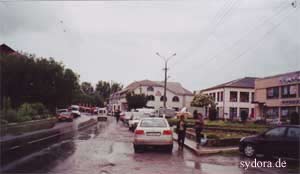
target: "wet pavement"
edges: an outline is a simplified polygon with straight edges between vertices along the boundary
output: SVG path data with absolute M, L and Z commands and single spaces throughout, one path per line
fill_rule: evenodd
M 172 173 L 177 174 L 193 173 L 210 174 L 232 174 L 247 173 L 251 174 L 270 173 L 299 173 L 299 169 L 293 165 L 283 169 L 257 168 L 249 168 L 247 171 L 239 167 L 240 161 L 249 160 L 244 158 L 237 154 L 218 155 L 208 156 L 196 156 L 190 151 L 186 149 L 182 151 L 178 151 L 178 146 L 174 141 L 174 148 L 172 154 L 167 153 L 158 149 L 149 149 L 143 153 L 135 154 L 132 147 L 133 134 L 122 123 L 116 124 L 115 119 L 109 118 L 108 122 L 100 122 L 94 126 L 77 133 L 71 138 L 52 145 L 37 152 L 11 163 L 5 173 L 52 173 L 67 174 L 71 173 L 76 174 L 141 174 L 152 174 L 157 173 L 168 174 Z

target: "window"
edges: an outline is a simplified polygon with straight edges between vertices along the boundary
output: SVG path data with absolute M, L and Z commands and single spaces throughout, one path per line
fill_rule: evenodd
M 217 92 L 217 100 L 219 103 L 220 99 L 220 94 L 221 93 Z
M 254 102 L 255 100 L 255 93 L 253 91 L 251 94 L 251 101 Z
M 141 123 L 140 127 L 167 127 L 167 126 L 166 122 L 162 119 L 145 119 L 141 121 Z
M 156 98 L 152 95 L 148 95 L 150 96 L 147 96 L 148 101 L 154 101 L 155 99 Z
M 172 100 L 174 102 L 179 102 L 179 97 L 178 96 L 174 96 Z
M 288 137 L 299 138 L 300 138 L 300 128 L 290 128 L 292 127 L 288 128 L 287 135 Z
M 291 113 L 296 112 L 296 107 L 281 107 L 281 116 L 286 118 L 290 116 Z
M 249 102 L 249 92 L 240 92 L 240 102 Z
M 277 127 L 279 128 L 275 128 L 270 130 L 265 133 L 265 136 L 268 137 L 280 137 L 284 136 L 286 128 L 284 127 Z
M 164 96 L 161 96 L 160 99 L 160 101 L 164 101 Z M 167 101 L 167 97 L 166 96 L 165 101 Z
M 215 102 L 216 97 L 216 93 L 212 93 L 213 102 L 214 100 Z
M 279 97 L 279 87 L 274 87 L 270 88 L 267 88 L 267 99 L 274 99 Z
M 237 102 L 237 92 L 235 91 L 230 91 L 230 102 Z
M 235 107 L 230 107 L 230 114 L 229 112 L 230 119 L 237 118 L 237 108 Z
M 284 98 L 289 98 L 296 97 L 297 93 L 297 86 L 295 85 L 289 85 L 285 86 L 282 86 L 281 89 L 281 97 Z
M 248 115 L 246 116 L 249 116 L 249 108 L 240 108 L 240 118 L 242 114 L 242 112 L 244 112 Z
M 222 103 L 223 99 L 223 90 L 220 94 L 220 100 Z
M 154 91 L 154 88 L 152 86 L 148 86 L 150 87 L 147 87 L 147 91 Z
M 279 108 L 277 107 L 270 107 L 266 109 L 266 114 L 267 118 L 278 118 L 279 116 Z

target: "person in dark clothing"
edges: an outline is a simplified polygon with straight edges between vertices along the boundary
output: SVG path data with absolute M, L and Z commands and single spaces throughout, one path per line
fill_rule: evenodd
M 204 125 L 203 119 L 201 114 L 199 114 L 198 117 L 197 121 L 196 119 L 194 130 L 195 129 L 196 138 L 197 148 L 199 148 L 201 139 L 202 138 L 202 134 L 201 133 L 203 129 Z
M 120 118 L 120 110 L 118 108 L 115 112 L 115 113 L 116 120 L 117 124 Z
M 180 119 L 177 124 L 177 128 L 175 129 L 177 129 L 178 137 L 178 143 L 179 149 L 183 149 L 185 139 L 186 133 L 186 123 L 184 119 L 184 118 L 183 114 L 180 118 Z

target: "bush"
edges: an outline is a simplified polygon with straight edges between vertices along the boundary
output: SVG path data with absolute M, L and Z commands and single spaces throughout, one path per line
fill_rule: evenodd
M 17 122 L 18 120 L 18 116 L 16 111 L 12 109 L 8 109 L 10 110 L 7 110 L 6 115 L 5 113 L 4 119 L 8 121 L 9 122 Z
M 47 113 L 47 109 L 46 108 L 43 104 L 39 102 L 40 103 L 35 103 L 31 104 L 32 109 L 36 111 L 38 115 L 42 115 Z

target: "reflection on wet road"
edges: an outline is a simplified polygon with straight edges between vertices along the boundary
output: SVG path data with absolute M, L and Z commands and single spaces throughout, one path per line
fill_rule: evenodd
M 238 167 L 240 160 L 245 160 L 238 155 L 225 155 L 204 156 L 202 157 L 196 156 L 188 150 L 178 151 L 176 142 L 172 154 L 166 153 L 158 149 L 151 149 L 143 153 L 135 154 L 132 145 L 133 135 L 121 122 L 117 125 L 113 119 L 110 119 L 106 122 L 100 122 L 95 126 L 89 128 L 78 133 L 71 139 L 60 142 L 24 158 L 17 163 L 12 164 L 10 169 L 6 173 L 52 173 L 67 174 L 71 173 L 76 174 L 111 174 L 145 174 L 160 173 L 167 174 L 172 173 L 176 174 L 187 173 L 215 174 L 256 173 L 297 173 L 297 169 L 291 170 L 282 169 L 278 170 L 270 169 L 249 169 L 246 171 Z

